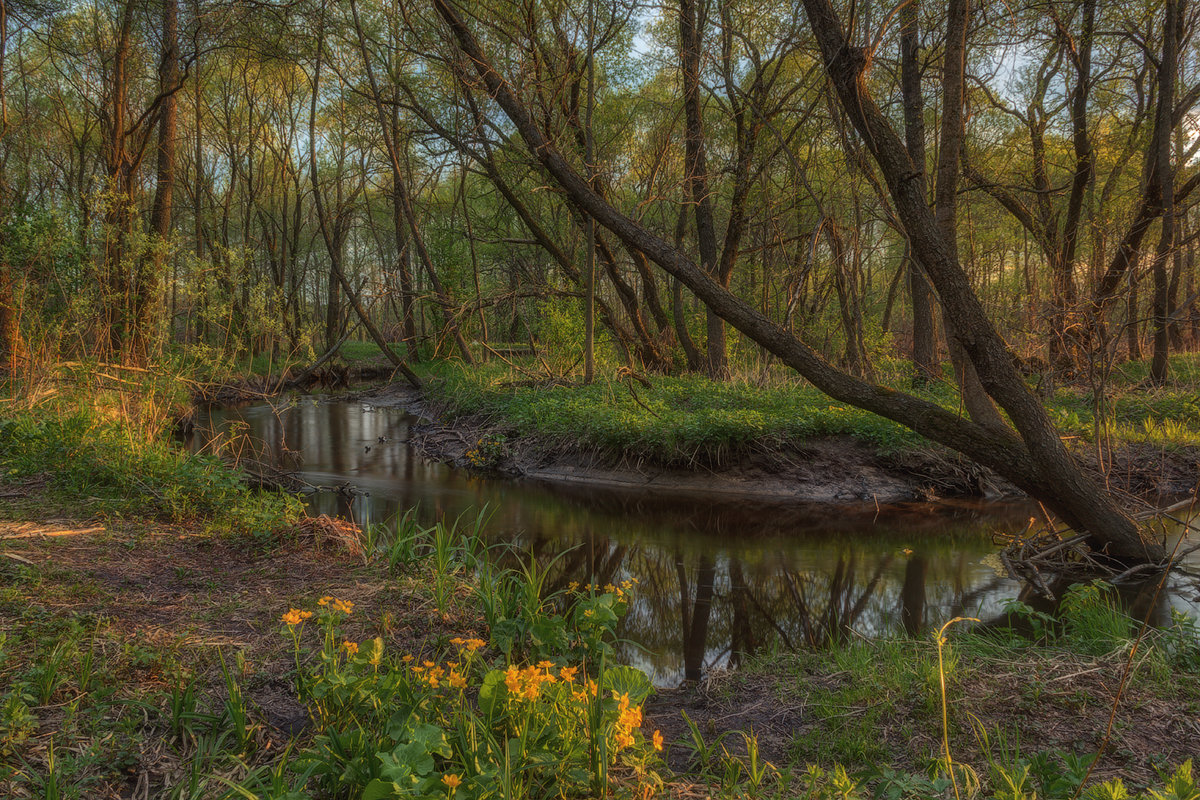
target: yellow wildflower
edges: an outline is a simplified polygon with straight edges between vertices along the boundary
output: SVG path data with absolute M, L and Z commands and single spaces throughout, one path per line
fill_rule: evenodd
M 578 671 L 578 667 L 563 667 L 560 672 L 560 679 L 566 682 L 573 682 Z
M 449 672 L 448 681 L 451 688 L 458 689 L 462 689 L 466 687 L 467 683 L 466 679 L 461 673 L 454 669 Z
M 299 624 L 303 621 L 312 617 L 312 612 L 308 611 L 303 611 L 296 609 L 291 609 L 281 617 L 281 621 L 290 626 L 294 626 Z
M 461 785 L 462 781 L 459 775 L 451 773 L 447 773 L 442 778 L 442 782 L 452 791 Z
M 663 737 L 660 730 L 654 730 L 652 738 L 652 744 L 656 752 L 657 751 L 662 751 L 664 742 Z
M 349 656 L 353 656 L 357 654 L 359 647 L 357 643 L 347 640 L 341 645 L 346 651 Z
M 508 691 L 515 694 L 520 691 L 521 685 L 521 677 L 519 669 L 514 665 L 510 665 L 505 672 L 505 684 Z

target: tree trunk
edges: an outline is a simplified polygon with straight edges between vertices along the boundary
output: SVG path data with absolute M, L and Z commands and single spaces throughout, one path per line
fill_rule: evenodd
M 924 192 L 926 155 L 925 149 L 924 110 L 919 61 L 920 34 L 918 0 L 912 0 L 902 5 L 900 11 L 901 33 L 901 72 L 906 144 L 910 157 L 921 174 L 913 179 L 919 180 Z M 941 378 L 937 354 L 935 304 L 932 290 L 921 266 L 911 255 L 911 248 L 906 247 L 905 253 L 912 310 L 914 384 L 918 385 Z
M 157 289 L 167 256 L 172 220 L 176 169 L 177 93 L 179 85 L 178 0 L 163 0 L 162 35 L 162 51 L 159 69 L 159 92 L 163 98 L 159 108 L 158 139 L 156 149 L 156 184 L 150 219 L 150 250 L 140 259 L 133 300 L 136 306 L 130 310 L 134 323 L 131 347 L 136 357 L 145 358 L 150 354 L 148 338 L 153 322 Z
M 720 278 L 712 204 L 709 192 L 699 79 L 702 41 L 702 21 L 695 0 L 679 0 L 680 49 L 685 115 L 685 174 L 690 190 L 694 211 L 698 246 L 702 268 L 716 280 Z M 728 376 L 725 322 L 710 308 L 707 312 L 707 340 L 708 374 L 715 379 L 723 379 Z
M 1153 327 L 1153 346 L 1149 380 L 1154 386 L 1166 383 L 1169 372 L 1168 300 L 1169 286 L 1167 263 L 1175 243 L 1174 171 L 1171 154 L 1177 57 L 1176 53 L 1178 16 L 1179 9 L 1177 0 L 1165 0 L 1162 53 L 1158 68 L 1158 90 L 1162 101 L 1159 105 L 1154 134 L 1156 168 L 1160 189 L 1161 212 L 1160 235 L 1152 267 L 1154 290 L 1152 305 Z
M 943 103 L 935 195 L 935 222 L 944 245 L 953 256 L 957 269 L 957 195 L 963 132 L 963 108 L 965 83 L 966 36 L 968 24 L 968 0 L 950 0 L 947 15 L 947 29 L 943 71 Z M 972 419 L 983 426 L 999 430 L 1008 428 L 981 382 L 975 366 L 963 347 L 961 325 L 954 315 L 948 314 L 945 319 L 950 353 L 963 402 Z

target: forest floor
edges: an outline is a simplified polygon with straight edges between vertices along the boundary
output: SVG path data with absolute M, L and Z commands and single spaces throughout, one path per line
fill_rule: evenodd
M 428 560 L 397 568 L 340 523 L 297 517 L 298 505 L 277 495 L 249 493 L 219 462 L 180 454 L 161 440 L 143 441 L 140 426 L 84 417 L 64 398 L 60 412 L 41 406 L 0 426 L 0 796 L 120 798 L 240 796 L 227 781 L 267 780 L 284 772 L 294 754 L 317 749 L 313 709 L 297 700 L 297 657 L 280 617 L 328 595 L 355 604 L 340 633 L 363 644 L 378 636 L 389 652 L 436 660 L 450 657 L 454 637 L 490 637 L 466 566 L 445 605 L 435 599 L 446 587 Z M 745 796 L 755 757 L 769 760 L 786 774 L 805 775 L 810 765 L 845 766 L 865 792 L 804 793 L 798 785 L 774 796 L 839 797 L 945 797 L 949 788 L 933 775 L 945 746 L 974 772 L 983 793 L 1015 780 L 1043 797 L 1058 797 L 1104 738 L 1113 704 L 1112 736 L 1096 775 L 1119 776 L 1138 788 L 1200 751 L 1200 639 L 1195 620 L 1181 619 L 1132 646 L 1133 622 L 1100 600 L 1061 624 L 1030 615 L 1038 634 L 951 632 L 943 668 L 934 642 L 910 639 L 852 640 L 809 651 L 761 656 L 736 673 L 711 674 L 702 682 L 659 691 L 648 703 L 642 729 L 666 734 L 667 791 L 674 797 Z M 525 435 L 510 419 L 459 414 L 450 423 L 466 447 L 460 456 L 479 468 L 496 468 Z M 892 457 L 904 452 L 889 430 L 804 398 L 821 422 L 832 464 L 845 445 Z M 662 422 L 674 391 L 696 392 L 687 383 L 663 388 L 668 396 L 638 396 Z M 318 658 L 316 626 L 304 630 L 305 670 Z M 718 447 L 674 468 L 712 470 Z M 587 447 L 603 459 L 629 431 L 619 429 L 607 446 L 597 440 Z M 505 654 L 488 645 L 481 656 L 502 670 Z M 645 455 L 658 422 L 637 434 Z M 587 403 L 569 412 L 568 425 L 595 409 Z M 96 404 L 96 392 L 84 390 L 74 404 Z M 942 742 L 942 698 L 948 706 L 947 742 Z M 701 439 L 723 417 L 710 412 Z M 739 410 L 738 396 L 726 395 L 725 410 Z M 395 403 L 419 399 L 392 390 Z M 635 433 L 645 418 L 630 418 Z
M 356 606 L 344 634 L 355 641 L 382 636 L 389 650 L 437 659 L 453 636 L 488 635 L 465 590 L 446 614 L 436 611 L 427 569 L 396 576 L 334 536 L 323 539 L 310 531 L 272 540 L 214 534 L 198 526 L 90 517 L 84 508 L 29 485 L 0 487 L 7 501 L 0 509 L 0 634 L 5 642 L 0 669 L 5 714 L 0 720 L 0 790 L 8 796 L 32 796 L 31 774 L 55 758 L 62 777 L 89 798 L 154 797 L 186 778 L 198 746 L 171 726 L 179 674 L 196 677 L 198 711 L 218 709 L 228 698 L 221 664 L 235 663 L 248 704 L 257 762 L 268 763 L 310 735 L 307 711 L 295 698 L 290 641 L 281 632 L 280 615 L 325 594 L 349 600 Z M 936 646 L 930 640 L 856 641 L 825 650 L 769 656 L 737 672 L 713 674 L 697 684 L 659 691 L 647 704 L 643 730 L 663 729 L 668 746 L 664 761 L 677 773 L 670 793 L 685 798 L 718 784 L 734 758 L 747 758 L 746 735 L 754 735 L 759 756 L 786 770 L 840 764 L 866 781 L 923 781 L 942 749 Z M 1081 649 L 1075 639 L 1038 647 L 1021 638 L 996 640 L 973 634 L 952 637 L 947 668 L 951 752 L 990 783 L 989 762 L 1018 766 L 1020 758 L 1042 757 L 1040 777 L 1080 767 L 1071 759 L 1097 751 L 1131 651 L 1122 638 Z M 1142 646 L 1116 715 L 1112 740 L 1096 774 L 1141 787 L 1196 753 L 1200 737 L 1200 658 L 1193 629 L 1156 634 Z

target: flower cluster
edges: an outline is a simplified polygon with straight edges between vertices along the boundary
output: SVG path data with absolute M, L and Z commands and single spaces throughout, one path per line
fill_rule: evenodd
M 577 673 L 577 668 L 566 667 L 559 671 L 559 676 L 552 675 L 553 662 L 541 661 L 537 665 L 521 668 L 511 664 L 505 672 L 505 685 L 510 695 L 515 698 L 528 701 L 536 700 L 541 692 L 542 686 L 555 684 L 561 680 L 565 682 L 571 682 Z
M 642 722 L 642 709 L 638 706 L 632 706 L 627 692 L 619 694 L 614 692 L 614 698 L 618 704 L 618 716 L 615 726 L 615 742 L 620 749 L 631 747 L 634 743 L 633 730 L 640 729 Z
M 292 608 L 281 617 L 281 621 L 290 627 L 293 627 L 310 618 L 313 616 L 312 612 Z
M 444 685 L 452 689 L 464 689 L 467 685 L 466 677 L 461 671 L 461 665 L 454 662 L 447 662 L 445 666 L 439 666 L 435 662 L 427 660 L 420 665 L 411 666 L 412 673 L 418 680 L 431 688 L 436 689 Z M 406 656 L 406 662 L 412 660 Z
M 456 637 L 450 640 L 451 644 L 463 652 L 470 654 L 485 646 L 486 642 L 477 638 L 464 639 L 460 637 Z
M 639 581 L 635 578 L 622 581 L 619 585 L 608 583 L 602 587 L 597 583 L 589 583 L 583 586 L 577 581 L 571 581 L 568 585 L 569 591 L 590 594 L 594 592 L 601 592 L 614 595 L 618 601 L 625 600 L 627 595 Z
M 348 615 L 353 612 L 354 603 L 347 600 L 343 600 L 327 595 L 318 600 L 318 605 L 329 608 L 330 610 Z

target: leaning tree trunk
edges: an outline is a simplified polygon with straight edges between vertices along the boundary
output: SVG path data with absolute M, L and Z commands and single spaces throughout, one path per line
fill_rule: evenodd
M 693 291 L 710 309 L 833 398 L 892 419 L 997 471 L 1059 514 L 1071 526 L 1088 532 L 1114 555 L 1127 560 L 1160 560 L 1165 554 L 1160 544 L 1142 539 L 1139 527 L 1082 471 L 1067 452 L 1039 402 L 1025 386 L 1004 343 L 986 315 L 954 253 L 941 236 L 923 193 L 910 181 L 915 169 L 902 143 L 865 89 L 862 73 L 867 61 L 861 49 L 851 48 L 828 0 L 804 0 L 812 26 L 817 34 L 828 73 L 844 106 L 882 170 L 901 220 L 942 301 L 946 314 L 955 318 L 957 333 L 986 390 L 1006 409 L 1020 433 L 986 427 L 923 399 L 858 379 L 832 367 L 817 352 L 728 291 L 683 253 L 599 197 L 539 128 L 528 109 L 494 67 L 461 17 L 445 0 L 433 0 L 436 9 L 491 96 L 508 117 L 529 152 L 576 205 Z

